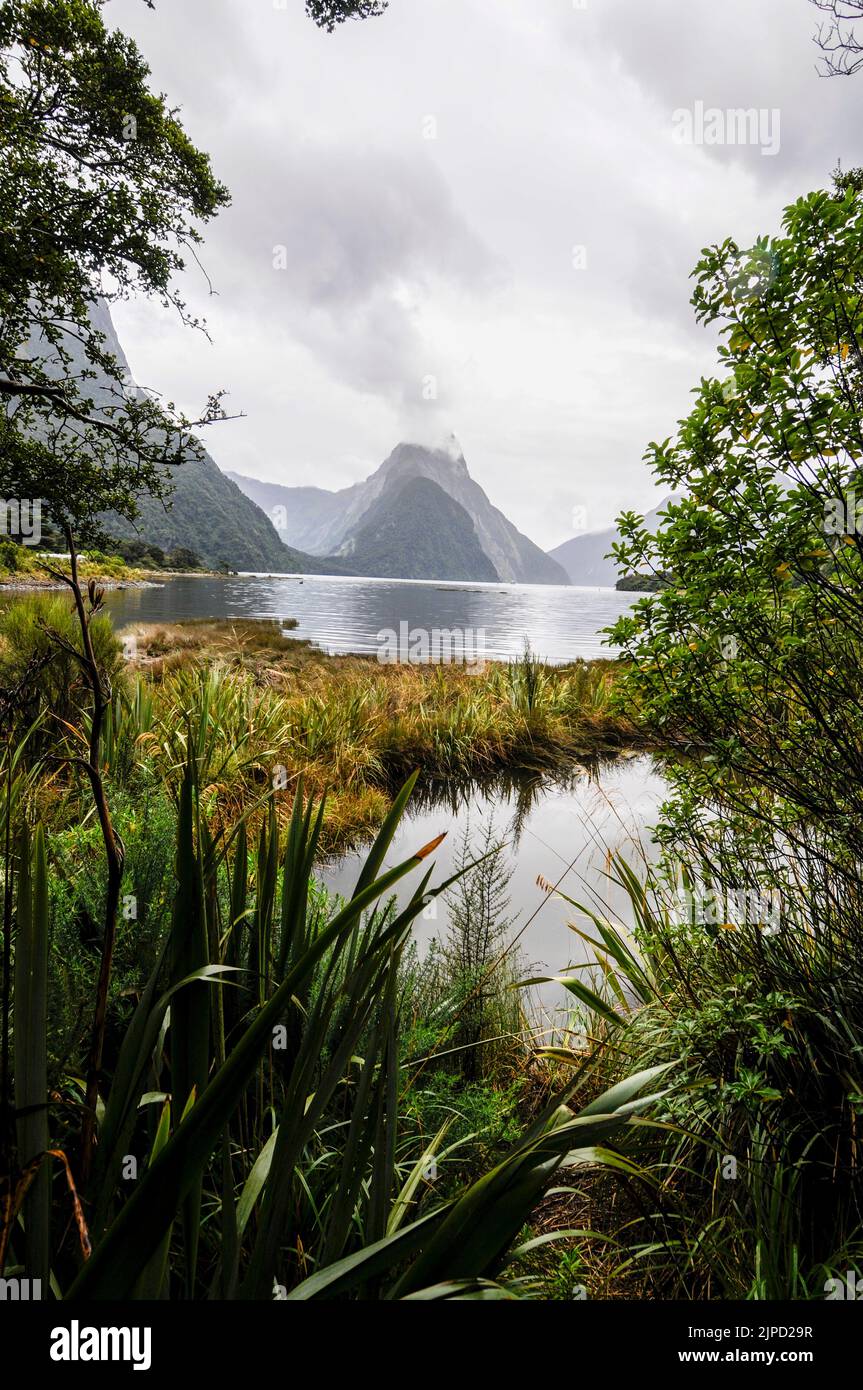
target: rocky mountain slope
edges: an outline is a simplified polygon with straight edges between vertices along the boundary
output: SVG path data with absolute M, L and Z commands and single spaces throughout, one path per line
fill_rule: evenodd
M 405 579 L 437 579 L 483 581 L 497 581 L 499 575 L 480 545 L 474 524 L 465 509 L 428 477 L 405 477 L 387 490 L 363 515 L 360 521 L 342 544 L 340 554 L 356 573 L 386 577 L 396 574 Z
M 407 442 L 400 443 L 381 466 L 365 480 L 336 492 L 307 487 L 297 488 L 271 484 L 234 474 L 229 475 L 251 499 L 268 509 L 284 542 L 319 555 L 336 555 L 350 562 L 351 539 L 364 516 L 386 495 L 409 478 L 427 478 L 453 499 L 471 518 L 480 547 L 501 581 L 564 584 L 568 578 L 560 565 L 520 532 L 490 500 L 482 488 L 471 476 L 459 444 L 451 434 L 435 447 Z

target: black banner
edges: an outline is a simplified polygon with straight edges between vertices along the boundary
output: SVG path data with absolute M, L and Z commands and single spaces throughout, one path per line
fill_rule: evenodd
M 662 1374 L 673 1367 L 698 1374 L 709 1365 L 733 1373 L 737 1367 L 756 1367 L 766 1374 L 793 1368 L 821 1374 L 848 1367 L 859 1352 L 862 1310 L 846 1306 L 850 1299 L 803 1303 L 668 1303 L 575 1301 L 537 1304 L 523 1299 L 499 1325 L 500 1310 L 471 1315 L 469 1326 L 475 1337 L 465 1338 L 468 1325 L 437 1307 L 418 1314 L 382 1303 L 146 1303 L 80 1306 L 7 1300 L 0 1304 L 0 1333 L 7 1358 L 14 1353 L 23 1360 L 22 1370 L 61 1384 L 76 1376 L 159 1375 L 180 1369 L 227 1378 L 288 1371 L 297 1348 L 311 1349 L 307 1337 L 326 1331 L 324 1374 L 329 1377 L 338 1361 L 384 1380 L 393 1379 L 392 1336 L 427 1338 L 442 1314 L 458 1340 L 423 1344 L 422 1365 L 456 1374 L 480 1366 L 486 1378 L 500 1357 L 501 1371 L 511 1370 L 513 1357 L 536 1357 L 537 1370 L 563 1355 L 580 1372 L 637 1369 Z

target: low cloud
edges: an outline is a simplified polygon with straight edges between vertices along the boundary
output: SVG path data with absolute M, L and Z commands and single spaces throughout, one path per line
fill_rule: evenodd
M 108 17 L 137 36 L 155 74 L 233 194 L 232 206 L 208 228 L 201 257 L 218 295 L 210 299 L 205 279 L 191 264 L 182 292 L 211 323 L 213 346 L 191 339 L 171 317 L 139 306 L 120 306 L 117 323 L 137 377 L 197 409 L 207 386 L 226 386 L 246 417 L 213 436 L 211 448 L 221 466 L 283 482 L 344 486 L 371 471 L 405 434 L 435 437 L 451 428 L 462 441 L 469 466 L 497 504 L 542 545 L 559 542 L 573 508 L 587 507 L 593 526 L 605 525 L 622 506 L 650 505 L 653 483 L 642 461 L 649 439 L 667 437 L 690 406 L 690 389 L 713 360 L 715 337 L 693 320 L 690 274 L 704 246 L 733 235 L 744 246 L 780 227 L 783 206 L 814 187 L 827 185 L 836 162 L 855 163 L 863 84 L 817 77 L 813 8 L 804 0 L 653 0 L 588 0 L 583 8 L 561 0 L 393 0 L 384 18 L 324 34 L 307 20 L 300 0 L 277 12 L 269 0 L 190 0 L 151 11 L 137 0 L 112 0 Z M 766 158 L 756 144 L 676 143 L 673 112 L 699 103 L 723 111 L 752 108 L 781 111 L 781 147 Z

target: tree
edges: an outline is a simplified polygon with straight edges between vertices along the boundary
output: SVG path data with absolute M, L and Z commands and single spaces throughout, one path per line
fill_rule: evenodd
M 388 7 L 388 0 L 306 0 L 306 12 L 318 26 L 332 33 L 336 26 L 352 18 L 363 19 L 380 16 Z
M 827 76 L 851 76 L 863 67 L 863 40 L 858 39 L 854 24 L 863 19 L 863 0 L 811 0 L 816 7 L 830 16 L 828 21 L 820 25 L 816 35 L 816 42 L 824 54 L 823 69 Z
M 149 70 L 134 43 L 103 23 L 104 0 L 4 0 L 0 8 L 0 360 L 0 494 L 39 500 L 64 532 L 70 554 L 70 571 L 51 570 L 72 591 L 81 644 L 56 631 L 53 638 L 80 664 L 93 694 L 85 756 L 77 757 L 91 784 L 108 866 L 102 956 L 95 1000 L 82 1144 L 82 1170 L 89 1168 L 124 853 L 111 816 L 101 772 L 100 741 L 112 688 L 94 649 L 92 623 L 102 606 L 102 594 L 91 582 L 85 592 L 79 580 L 75 537 L 96 533 L 100 514 L 109 509 L 131 518 L 139 494 L 167 495 L 169 469 L 193 452 L 192 422 L 126 381 L 99 325 L 102 302 L 138 293 L 156 296 L 191 323 L 173 280 L 201 239 L 200 226 L 228 201 L 226 190 L 213 178 L 208 157 L 196 149 L 162 96 L 149 90 Z M 213 396 L 203 418 L 217 418 L 222 408 Z
M 112 687 L 93 646 L 93 621 L 102 609 L 102 593 L 91 581 L 85 590 L 79 579 L 77 541 L 100 535 L 99 517 L 108 510 L 133 520 L 140 495 L 169 498 L 171 469 L 199 453 L 193 430 L 224 415 L 218 392 L 195 422 L 125 379 L 120 363 L 106 347 L 103 304 L 137 294 L 154 296 L 192 327 L 205 327 L 189 315 L 174 282 L 202 240 L 201 228 L 228 200 L 227 190 L 214 178 L 208 157 L 194 146 L 163 95 L 151 91 L 147 66 L 133 41 L 103 23 L 106 0 L 0 0 L 0 496 L 39 501 L 67 539 L 70 570 L 49 569 L 71 592 L 80 630 L 80 645 L 56 630 L 52 637 L 81 667 L 93 693 L 85 755 L 66 760 L 80 764 L 90 781 L 108 863 L 104 936 L 88 1064 L 81 1167 L 86 1177 L 91 1153 L 124 852 L 114 828 L 102 776 L 99 745 Z M 376 0 L 308 2 L 308 13 L 325 28 L 382 11 Z
M 459 1066 L 466 1080 L 474 1081 L 484 1073 L 482 1046 L 500 1027 L 500 1004 L 513 982 L 511 930 L 515 919 L 509 916 L 511 870 L 507 867 L 505 846 L 490 821 L 483 826 L 475 853 L 469 824 L 465 827 L 455 853 L 455 870 L 460 876 L 446 896 L 449 918 L 447 935 L 443 945 L 443 957 L 449 977 L 464 994 L 459 1007 L 455 1045 L 462 1049 Z
M 170 554 L 168 561 L 170 568 L 182 570 L 191 570 L 203 568 L 202 561 L 195 551 L 188 547 L 178 545 Z
M 133 41 L 106 28 L 102 16 L 105 0 L 5 0 L 0 6 L 0 171 L 0 396 L 7 404 L 0 421 L 0 493 L 41 499 L 62 529 L 84 535 L 104 510 L 133 514 L 136 494 L 168 492 L 167 466 L 181 462 L 193 447 L 190 422 L 126 380 L 99 327 L 99 304 L 138 293 L 156 296 L 191 323 L 173 280 L 201 239 L 200 226 L 228 201 L 227 191 L 213 178 L 208 157 L 194 147 L 165 99 L 148 88 L 149 71 Z M 220 413 L 212 398 L 201 420 Z
M 110 510 L 132 520 L 139 495 L 170 496 L 170 470 L 197 452 L 193 430 L 223 416 L 219 392 L 209 398 L 199 419 L 190 420 L 126 379 L 99 326 L 99 304 L 139 294 L 155 296 L 198 329 L 205 325 L 190 317 L 174 281 L 202 240 L 201 227 L 229 201 L 227 190 L 214 178 L 208 156 L 194 146 L 164 96 L 150 90 L 148 68 L 134 41 L 104 25 L 105 0 L 0 0 L 0 406 L 0 495 L 42 499 L 54 523 L 80 537 L 96 531 L 100 514 Z M 387 0 L 307 0 L 307 13 L 328 32 L 349 19 L 382 14 Z
M 784 864 L 792 853 L 856 892 L 855 868 L 863 856 L 863 712 L 859 678 L 863 625 L 863 451 L 863 195 L 859 171 L 837 177 L 833 190 L 813 192 L 785 210 L 782 233 L 744 252 L 731 240 L 705 250 L 697 267 L 694 303 L 699 321 L 721 328 L 717 375 L 700 381 L 694 407 L 673 438 L 651 445 L 647 457 L 666 488 L 684 492 L 653 537 L 634 514 L 624 514 L 616 557 L 624 572 L 647 570 L 671 580 L 618 622 L 613 634 L 632 663 L 625 690 L 646 723 L 681 757 L 670 773 L 675 794 L 664 829 L 666 840 L 689 845 L 702 862 L 721 870 L 724 858 L 740 867 L 742 842 L 753 848 L 752 865 Z

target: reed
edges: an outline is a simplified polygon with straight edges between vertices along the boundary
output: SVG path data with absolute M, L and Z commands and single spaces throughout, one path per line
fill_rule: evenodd
M 632 722 L 610 710 L 617 669 L 614 662 L 578 662 L 563 668 L 545 667 L 528 653 L 512 664 L 492 664 L 476 675 L 458 666 L 388 666 L 358 658 L 327 658 L 284 636 L 280 624 L 250 623 L 191 624 L 181 630 L 136 630 L 138 653 L 118 721 L 124 721 L 126 743 L 140 741 L 142 757 L 175 785 L 184 762 L 184 729 L 193 728 L 202 788 L 209 788 L 232 813 L 250 805 L 275 778 L 278 789 L 292 792 L 299 780 L 317 795 L 334 788 L 322 834 L 326 848 L 339 848 L 362 835 L 414 769 L 419 768 L 425 782 L 488 776 L 518 768 L 533 771 L 563 768 L 575 759 L 612 753 L 640 741 Z M 132 708 L 144 690 L 145 720 Z

